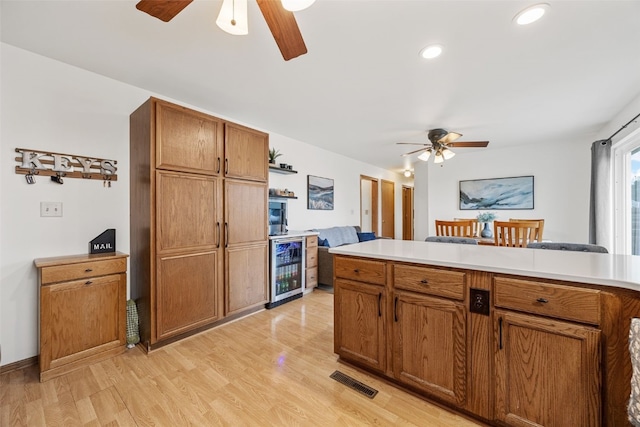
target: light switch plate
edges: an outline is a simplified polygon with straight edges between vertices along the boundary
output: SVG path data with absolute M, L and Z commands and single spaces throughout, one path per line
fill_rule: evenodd
M 40 202 L 40 217 L 62 217 L 62 202 Z

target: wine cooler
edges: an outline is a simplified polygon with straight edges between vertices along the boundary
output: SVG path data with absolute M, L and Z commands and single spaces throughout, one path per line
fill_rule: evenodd
M 271 239 L 270 266 L 270 301 L 265 307 L 271 308 L 296 298 L 301 298 L 305 283 L 305 250 L 304 237 L 294 237 L 284 238 Z

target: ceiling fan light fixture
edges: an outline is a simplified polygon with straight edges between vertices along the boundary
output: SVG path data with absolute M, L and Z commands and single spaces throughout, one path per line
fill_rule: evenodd
M 455 155 L 455 153 L 449 149 L 448 148 L 444 148 L 442 151 L 442 155 L 446 161 L 454 157 Z
M 438 153 L 437 152 L 434 158 L 434 162 L 435 164 L 439 164 L 444 162 L 444 158 L 441 152 Z
M 527 25 L 536 21 L 540 19 L 546 12 L 550 8 L 550 4 L 542 3 L 528 7 L 520 12 L 514 17 L 514 21 L 519 25 Z
M 443 46 L 438 44 L 433 44 L 435 45 L 431 45 L 427 46 L 421 50 L 420 55 L 422 58 L 427 59 L 433 59 L 441 55 L 443 51 Z
M 426 150 L 426 151 L 419 155 L 418 158 L 420 160 L 425 161 L 425 162 L 429 160 L 431 153 L 431 151 L 430 150 Z
M 303 10 L 311 6 L 316 0 L 281 0 L 282 5 L 287 11 L 295 12 Z
M 227 33 L 234 35 L 244 35 L 248 34 L 248 23 L 247 0 L 223 0 L 223 3 L 220 12 L 216 21 L 217 26 Z

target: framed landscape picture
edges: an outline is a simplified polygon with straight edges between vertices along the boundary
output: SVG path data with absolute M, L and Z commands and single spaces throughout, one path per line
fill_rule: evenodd
M 308 209 L 315 210 L 334 210 L 334 180 L 332 179 L 308 175 Z
M 462 210 L 525 210 L 534 208 L 534 176 L 522 176 L 518 177 L 473 180 L 459 181 L 459 208 Z

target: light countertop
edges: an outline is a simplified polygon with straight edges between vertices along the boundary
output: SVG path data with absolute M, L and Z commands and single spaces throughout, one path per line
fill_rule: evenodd
M 509 274 L 593 284 L 613 286 L 640 291 L 640 256 L 634 256 L 550 250 L 439 243 L 431 242 L 379 239 L 375 240 L 328 249 L 330 253 L 438 266 L 453 267 L 497 273 Z
M 270 241 L 271 240 L 278 239 L 283 239 L 291 237 L 301 237 L 314 235 L 318 235 L 320 233 L 316 231 L 310 231 L 292 230 L 288 230 L 287 234 L 269 236 Z

